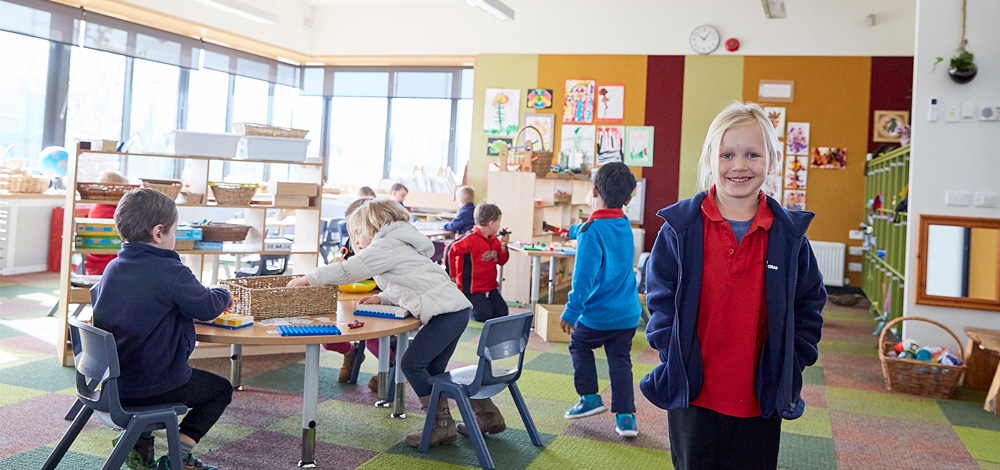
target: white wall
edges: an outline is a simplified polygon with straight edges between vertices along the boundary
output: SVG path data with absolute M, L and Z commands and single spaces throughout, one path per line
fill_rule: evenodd
M 712 24 L 718 28 L 723 40 L 734 36 L 741 42 L 741 55 L 900 56 L 912 56 L 915 6 L 912 1 L 886 0 L 787 0 L 788 19 L 767 20 L 758 0 L 503 0 L 515 10 L 515 21 L 501 21 L 458 0 L 449 3 L 344 5 L 317 7 L 313 55 L 471 55 L 485 53 L 570 54 L 625 54 L 684 55 L 693 53 L 688 43 L 689 33 L 700 24 Z M 863 23 L 868 13 L 877 14 L 877 24 L 871 28 Z M 721 45 L 715 54 L 730 54 Z
M 943 122 L 943 101 L 952 100 L 1000 104 L 1000 31 L 995 24 L 1000 15 L 1000 3 L 996 0 L 968 0 L 966 25 L 970 51 L 974 53 L 979 71 L 972 83 L 957 85 L 947 77 L 947 62 L 961 39 L 962 0 L 918 0 L 913 90 L 912 145 L 909 196 L 909 224 L 907 236 L 906 302 L 903 315 L 925 317 L 944 323 L 965 342 L 964 326 L 1000 328 L 1000 312 L 949 308 L 914 304 L 916 281 L 916 231 L 920 214 L 948 215 L 974 217 L 1000 218 L 1000 209 L 945 206 L 945 192 L 949 190 L 1000 192 L 1000 157 L 997 150 L 1000 132 L 1000 122 Z M 915 339 L 921 344 L 953 344 L 948 335 L 933 325 L 912 321 L 904 323 L 904 334 Z M 928 108 L 930 98 L 938 98 L 940 118 L 935 122 L 927 122 Z M 932 73 L 932 65 L 938 56 L 945 56 L 945 62 Z

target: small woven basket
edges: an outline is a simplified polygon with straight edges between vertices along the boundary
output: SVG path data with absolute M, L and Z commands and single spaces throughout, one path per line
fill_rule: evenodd
M 944 325 L 933 320 L 921 317 L 909 316 L 896 318 L 884 326 L 879 337 L 879 356 L 887 389 L 921 396 L 939 398 L 951 398 L 966 369 L 965 363 L 957 366 L 940 364 L 912 359 L 888 357 L 888 352 L 893 350 L 895 343 L 884 341 L 885 333 L 894 325 L 903 321 L 922 321 L 938 326 L 954 338 L 959 347 L 959 357 L 964 357 L 964 348 L 956 335 Z
M 141 181 L 144 188 L 151 188 L 164 194 L 172 200 L 176 199 L 183 186 L 181 182 L 177 180 L 170 180 L 154 179 L 140 178 Z
M 190 251 L 194 250 L 194 246 L 195 240 L 176 240 L 175 242 L 174 251 Z
M 297 276 L 261 276 L 238 278 L 222 281 L 229 289 L 233 295 L 233 306 L 231 311 L 237 314 L 254 316 L 255 320 L 295 316 L 322 314 L 336 317 L 338 288 L 334 285 L 294 287 L 287 287 L 288 282 Z
M 536 175 L 537 178 L 544 178 L 550 172 L 553 155 L 553 151 L 544 149 L 544 138 L 540 130 L 533 126 L 525 126 L 519 130 L 514 139 L 515 143 L 519 142 L 522 133 L 529 129 L 533 130 L 538 136 L 538 140 L 532 143 L 532 148 L 529 150 L 523 150 L 518 152 L 526 159 L 531 162 L 532 170 Z M 536 142 L 541 148 L 541 150 L 533 150 Z
M 235 133 L 246 136 L 262 136 L 292 138 L 303 138 L 307 135 L 309 131 L 305 130 L 290 128 L 261 124 L 241 122 L 233 123 L 233 128 Z
M 207 224 L 192 224 L 192 228 L 202 228 L 202 241 L 227 242 L 225 241 L 241 242 L 246 238 L 251 226 L 247 225 L 210 222 Z
M 257 184 L 223 183 L 211 182 L 209 185 L 218 205 L 248 206 L 257 190 Z
M 40 193 L 48 189 L 50 182 L 49 178 L 20 175 L 11 175 L 7 180 L 7 188 L 9 192 L 16 193 Z
M 120 200 L 124 193 L 137 188 L 141 185 L 133 184 L 101 183 L 77 183 L 77 189 L 82 199 L 87 200 Z

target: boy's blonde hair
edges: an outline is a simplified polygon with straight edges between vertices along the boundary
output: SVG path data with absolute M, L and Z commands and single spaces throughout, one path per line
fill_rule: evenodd
M 464 204 L 472 202 L 475 196 L 474 189 L 470 186 L 463 186 L 458 189 L 456 194 L 458 201 Z
M 369 199 L 363 203 L 347 217 L 347 226 L 355 251 L 358 251 L 357 240 L 361 237 L 372 239 L 378 231 L 390 223 L 398 221 L 408 222 L 412 216 L 397 202 L 390 199 Z
M 101 175 L 98 182 L 102 183 L 117 184 L 128 184 L 129 180 L 121 174 L 115 171 L 108 171 Z
M 719 155 L 718 150 L 724 133 L 733 128 L 754 124 L 758 125 L 761 131 L 766 153 L 767 170 L 766 175 L 780 171 L 781 153 L 781 148 L 773 126 L 767 117 L 760 105 L 750 102 L 733 101 L 720 112 L 711 123 L 704 144 L 698 168 L 699 190 L 706 190 L 716 183 L 718 176 L 712 170 L 718 168 Z

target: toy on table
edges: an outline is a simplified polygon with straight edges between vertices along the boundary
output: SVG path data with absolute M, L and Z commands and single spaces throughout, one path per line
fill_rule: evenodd
M 364 326 L 364 322 L 362 322 L 358 320 L 354 320 L 348 324 L 349 329 L 354 329 L 359 328 Z
M 557 226 L 551 225 L 543 221 L 542 227 L 543 231 L 551 232 L 561 236 L 567 236 L 569 232 L 568 230 Z
M 503 228 L 497 232 L 497 236 L 501 236 L 510 235 L 512 232 L 505 227 Z
M 350 293 L 364 293 L 373 290 L 377 287 L 376 283 L 372 280 L 367 280 L 359 282 L 350 284 L 339 285 L 339 287 L 342 291 Z
M 230 312 L 227 311 L 210 321 L 197 321 L 199 324 L 230 329 L 238 329 L 253 325 L 254 317 L 251 315 L 242 315 Z
M 340 329 L 333 325 L 320 325 L 298 326 L 283 326 L 278 326 L 278 330 L 281 336 L 305 336 L 328 335 L 341 335 L 342 333 Z
M 404 319 L 411 313 L 402 307 L 389 305 L 371 304 L 359 304 L 354 312 L 354 315 L 359 316 L 365 316 L 386 318 L 393 319 Z

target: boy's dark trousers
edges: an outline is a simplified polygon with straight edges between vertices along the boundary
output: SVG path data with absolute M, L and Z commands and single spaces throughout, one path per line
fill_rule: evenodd
M 471 319 L 480 322 L 484 322 L 490 319 L 507 316 L 509 312 L 508 306 L 497 288 L 485 293 L 466 294 L 466 296 L 473 305 L 471 313 Z
M 199 442 L 220 417 L 232 399 L 233 387 L 229 380 L 215 374 L 200 369 L 192 369 L 192 376 L 186 384 L 172 390 L 156 396 L 140 398 L 121 399 L 122 405 L 127 406 L 144 406 L 167 403 L 183 403 L 190 409 L 183 418 L 179 426 L 180 433 L 191 437 L 195 442 Z
M 709 469 L 730 469 L 773 470 L 777 468 L 781 430 L 781 418 L 765 418 L 761 417 L 743 418 L 728 416 L 709 409 L 692 405 L 688 408 L 668 411 L 668 430 L 672 460 L 675 470 Z
M 616 413 L 635 413 L 632 368 L 630 355 L 632 344 L 632 338 L 636 332 L 636 328 L 603 331 L 589 328 L 578 321 L 571 336 L 569 348 L 574 368 L 574 382 L 577 393 L 581 395 L 598 393 L 598 379 L 593 349 L 604 346 L 608 362 L 612 393 L 612 403 L 611 412 Z

